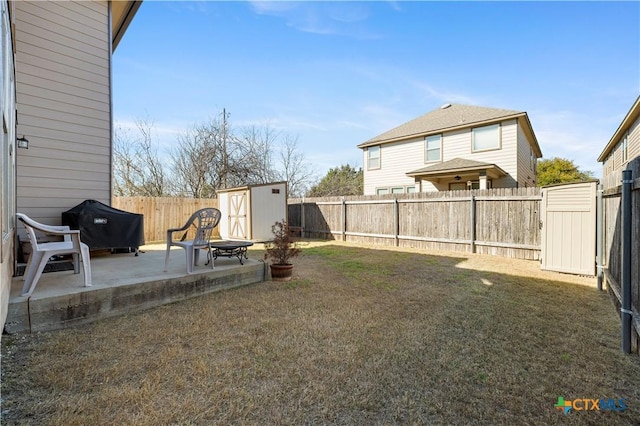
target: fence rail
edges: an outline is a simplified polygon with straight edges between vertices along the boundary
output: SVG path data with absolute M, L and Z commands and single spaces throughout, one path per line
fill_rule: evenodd
M 539 260 L 541 248 L 540 219 L 540 207 L 541 197 L 539 188 L 502 188 L 504 189 L 407 194 L 398 199 L 391 195 L 317 198 L 307 199 L 290 199 L 288 208 L 289 224 L 300 229 L 304 237 L 340 240 L 373 244 L 455 251 L 466 251 L 527 259 Z
M 198 209 L 209 207 L 218 208 L 218 199 L 207 199 L 156 197 L 113 197 L 112 207 L 134 213 L 138 213 L 144 215 L 144 234 L 146 243 L 161 242 L 166 241 L 166 230 L 170 228 L 174 228 L 182 226 L 191 215 Z M 214 230 L 215 235 L 219 237 L 218 228 Z M 194 236 L 188 234 L 189 239 Z

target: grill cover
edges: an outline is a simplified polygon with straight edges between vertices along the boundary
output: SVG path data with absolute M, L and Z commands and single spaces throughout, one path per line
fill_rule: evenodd
M 143 215 L 129 212 L 113 208 L 95 200 L 85 200 L 85 201 L 62 214 L 62 224 L 67 225 L 72 229 L 80 229 L 81 240 L 92 249 L 101 249 L 136 248 L 144 244 L 144 236 Z

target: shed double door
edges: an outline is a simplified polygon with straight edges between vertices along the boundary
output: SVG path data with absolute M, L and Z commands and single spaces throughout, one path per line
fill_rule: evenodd
M 597 182 L 583 182 L 574 184 L 553 186 L 542 189 L 542 207 L 541 211 L 542 229 L 542 269 L 553 271 L 584 275 L 595 275 L 596 257 L 596 206 Z
M 229 234 L 230 238 L 243 239 L 247 239 L 248 233 L 248 191 L 240 191 L 229 194 Z

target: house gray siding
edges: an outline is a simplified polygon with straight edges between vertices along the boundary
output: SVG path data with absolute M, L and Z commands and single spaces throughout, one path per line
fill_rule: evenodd
M 62 212 L 87 199 L 95 199 L 109 204 L 111 197 L 111 152 L 110 37 L 109 6 L 106 1 L 24 2 L 16 2 L 16 63 L 18 136 L 24 135 L 30 142 L 28 150 L 19 150 L 17 173 L 17 209 L 39 221 L 52 224 L 59 223 Z

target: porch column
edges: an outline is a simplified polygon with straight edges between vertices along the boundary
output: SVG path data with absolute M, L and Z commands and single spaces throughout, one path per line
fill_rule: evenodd
M 479 189 L 483 190 L 484 189 L 488 189 L 487 184 L 487 180 L 486 171 L 480 171 L 479 174 Z

